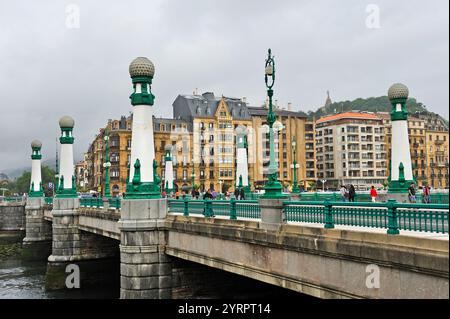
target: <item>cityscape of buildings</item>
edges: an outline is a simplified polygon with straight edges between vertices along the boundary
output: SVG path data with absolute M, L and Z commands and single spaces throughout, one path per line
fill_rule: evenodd
M 267 106 L 250 106 L 245 98 L 217 97 L 211 91 L 200 95 L 195 92 L 191 95 L 179 95 L 173 103 L 173 118 L 153 118 L 155 156 L 158 165 L 157 172 L 164 186 L 165 149 L 167 145 L 172 145 L 172 159 L 174 167 L 174 186 L 176 190 L 190 190 L 193 184 L 202 190 L 211 189 L 221 192 L 233 191 L 239 177 L 235 175 L 236 167 L 236 141 L 234 132 L 239 127 L 244 127 L 247 131 L 249 174 L 249 184 L 252 190 L 262 190 L 268 175 L 269 157 L 269 139 L 267 127 Z M 297 179 L 301 190 L 336 189 L 341 185 L 353 184 L 358 190 L 367 190 L 373 185 L 379 188 L 386 187 L 390 172 L 391 136 L 390 114 L 381 112 L 376 113 L 355 111 L 338 113 L 316 119 L 310 118 L 303 112 L 293 111 L 291 102 L 285 109 L 275 103 L 274 110 L 277 117 L 275 140 L 275 154 L 278 167 L 278 178 L 286 189 L 291 189 L 293 182 L 293 162 L 292 141 L 296 144 Z M 131 144 L 132 115 L 108 121 L 91 142 L 83 160 L 76 164 L 77 185 L 83 191 L 104 192 L 105 168 L 105 136 L 109 135 L 109 160 L 110 192 L 115 196 L 124 193 L 129 175 Z M 415 180 L 418 186 L 428 185 L 434 188 L 449 188 L 449 126 L 438 116 L 425 111 L 409 114 L 408 121 L 409 142 Z M 328 91 L 325 106 L 332 103 Z

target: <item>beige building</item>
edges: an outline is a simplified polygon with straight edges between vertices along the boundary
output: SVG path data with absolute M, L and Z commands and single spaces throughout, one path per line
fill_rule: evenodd
M 346 112 L 329 116 L 323 117 L 316 121 L 316 173 L 320 188 L 324 182 L 326 188 L 338 189 L 340 185 L 353 184 L 356 189 L 364 190 L 368 189 L 373 185 L 377 187 L 382 187 L 387 178 L 387 152 L 385 134 L 385 129 L 382 119 L 373 114 L 367 113 Z
M 278 177 L 281 183 L 286 186 L 291 187 L 293 182 L 293 157 L 292 142 L 295 138 L 296 144 L 296 161 L 299 166 L 297 170 L 297 179 L 299 187 L 305 189 L 310 189 L 312 184 L 315 183 L 314 152 L 314 123 L 307 121 L 307 117 L 304 113 L 292 111 L 290 104 L 287 110 L 275 108 L 274 112 L 277 117 L 277 122 L 273 125 L 282 129 L 276 132 L 274 140 L 276 160 L 278 164 Z M 255 143 L 253 146 L 253 154 L 255 161 L 251 175 L 254 176 L 254 184 L 256 188 L 263 189 L 268 177 L 268 169 L 270 161 L 270 152 L 269 135 L 267 129 L 267 119 L 268 107 L 248 107 L 252 121 L 252 125 L 255 129 Z

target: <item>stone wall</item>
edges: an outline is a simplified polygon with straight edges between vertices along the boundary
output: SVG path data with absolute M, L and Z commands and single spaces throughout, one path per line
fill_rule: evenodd
M 25 229 L 25 203 L 0 203 L 0 230 L 21 230 Z
M 315 297 L 330 298 L 448 298 L 449 255 L 448 250 L 448 241 L 404 236 L 394 236 L 385 234 L 307 227 L 283 224 L 276 232 L 261 228 L 258 222 L 240 220 L 236 221 L 169 215 L 167 219 L 168 236 L 165 251 L 170 256 L 191 261 L 258 280 Z M 375 266 L 379 273 L 379 288 L 367 286 L 367 278 Z

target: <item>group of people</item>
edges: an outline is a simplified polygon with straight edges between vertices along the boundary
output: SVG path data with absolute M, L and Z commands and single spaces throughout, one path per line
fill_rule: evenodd
M 191 198 L 196 200 L 203 199 L 203 200 L 208 199 L 212 200 L 216 199 L 219 195 L 214 189 L 209 189 L 203 192 L 199 192 L 196 188 L 191 191 Z M 187 193 L 184 191 L 181 192 L 178 190 L 174 192 L 170 192 L 168 195 L 164 189 L 161 194 L 163 198 L 178 199 L 182 198 L 182 199 L 186 198 Z M 245 195 L 244 188 L 235 188 L 234 195 L 237 200 L 245 200 Z M 223 194 L 225 200 L 231 200 L 231 193 L 227 191 Z
M 340 194 L 344 202 L 353 202 L 355 201 L 356 193 L 355 186 L 354 188 L 353 184 L 351 184 L 347 186 L 346 185 L 342 185 L 340 190 Z
M 431 203 L 431 187 L 429 186 L 423 186 L 422 189 L 422 202 L 428 204 L 426 203 Z M 409 202 L 411 203 L 415 203 L 417 202 L 416 193 L 416 188 L 414 183 L 411 183 L 410 187 L 408 189 L 408 194 Z

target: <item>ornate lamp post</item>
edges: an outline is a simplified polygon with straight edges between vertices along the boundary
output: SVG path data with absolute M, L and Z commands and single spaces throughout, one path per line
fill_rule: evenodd
M 192 189 L 194 189 L 195 181 L 195 169 L 194 156 L 193 154 L 192 161 L 192 168 L 191 181 Z
M 268 50 L 268 57 L 265 64 L 265 81 L 267 89 L 267 93 L 269 98 L 269 109 L 267 117 L 267 121 L 269 126 L 270 157 L 269 169 L 269 173 L 268 180 L 265 186 L 265 193 L 262 198 L 267 198 L 271 199 L 282 198 L 287 197 L 282 194 L 282 186 L 278 179 L 277 172 L 278 174 L 278 169 L 277 164 L 275 160 L 274 139 L 274 124 L 276 120 L 276 117 L 273 111 L 272 103 L 273 91 L 272 87 L 273 87 L 275 79 L 275 63 L 274 58 L 271 54 L 271 49 Z
M 105 158 L 105 164 L 104 162 L 103 166 L 105 169 L 105 184 L 104 197 L 109 198 L 111 197 L 110 192 L 110 185 L 109 168 L 111 164 L 109 160 L 109 138 L 108 131 L 106 128 L 104 140 L 105 140 L 105 153 L 106 151 Z
M 292 144 L 293 162 L 292 169 L 293 167 L 293 174 L 294 178 L 293 182 L 292 193 L 298 194 L 300 191 L 298 186 L 297 177 L 297 169 L 299 168 L 299 164 L 297 164 L 296 157 L 296 141 L 295 137 L 293 137 Z

